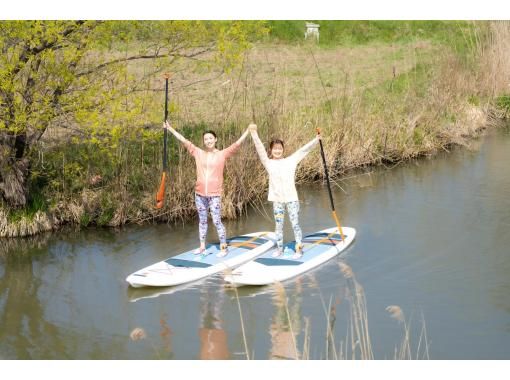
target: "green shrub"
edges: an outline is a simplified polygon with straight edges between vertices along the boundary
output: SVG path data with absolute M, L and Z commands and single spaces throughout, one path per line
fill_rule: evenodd
M 507 117 L 510 115 L 510 95 L 505 95 L 498 97 L 496 100 L 496 107 L 502 111 L 504 112 Z

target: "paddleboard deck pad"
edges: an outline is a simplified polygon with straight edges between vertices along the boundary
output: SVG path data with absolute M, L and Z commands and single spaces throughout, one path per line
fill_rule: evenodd
M 275 245 L 275 236 L 273 232 L 259 232 L 255 233 L 237 236 L 227 240 L 228 248 L 228 254 L 223 257 L 216 256 L 220 251 L 219 243 L 207 245 L 203 254 L 195 254 L 196 248 L 186 252 L 151 265 L 135 272 L 129 275 L 125 280 L 133 287 L 142 287 L 151 286 L 156 287 L 173 286 L 194 281 L 219 272 L 227 270 L 231 270 L 257 257 Z
M 301 258 L 295 259 L 291 258 L 295 253 L 295 241 L 285 244 L 283 254 L 277 257 L 272 257 L 277 247 L 274 247 L 252 261 L 245 264 L 237 268 L 229 274 L 225 275 L 225 281 L 235 286 L 252 285 L 265 285 L 286 280 L 306 272 L 318 266 L 344 251 L 354 240 L 356 233 L 355 228 L 345 227 L 341 227 L 345 240 L 344 242 L 336 227 L 322 230 L 304 237 L 302 241 L 303 246 Z

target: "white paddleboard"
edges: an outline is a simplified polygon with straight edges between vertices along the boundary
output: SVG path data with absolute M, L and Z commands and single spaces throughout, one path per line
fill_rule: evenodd
M 221 258 L 216 256 L 220 252 L 219 243 L 207 245 L 205 254 L 194 254 L 195 249 L 186 252 L 149 266 L 135 272 L 129 275 L 125 280 L 133 287 L 138 287 L 151 286 L 155 287 L 172 286 L 191 282 L 222 271 L 230 270 L 247 262 L 257 257 L 275 245 L 275 237 L 274 232 L 259 232 L 255 233 L 237 236 L 227 240 L 228 248 L 228 254 Z
M 295 242 L 286 243 L 285 247 L 284 254 L 278 257 L 272 257 L 272 253 L 277 249 L 273 248 L 254 260 L 243 265 L 237 268 L 229 274 L 224 276 L 225 280 L 229 283 L 236 286 L 251 285 L 265 285 L 286 280 L 306 272 L 318 266 L 344 251 L 354 240 L 356 233 L 355 228 L 345 227 L 341 227 L 346 241 L 342 240 L 337 228 L 336 227 L 319 231 L 315 233 L 308 235 L 303 238 L 303 256 L 298 259 L 291 259 L 294 254 Z

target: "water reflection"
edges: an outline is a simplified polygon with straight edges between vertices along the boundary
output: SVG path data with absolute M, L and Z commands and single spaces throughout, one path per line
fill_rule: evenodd
M 159 325 L 160 323 L 160 331 L 159 335 L 162 343 L 162 349 L 168 359 L 172 359 L 174 356 L 172 345 L 172 341 L 171 339 L 173 332 L 169 325 L 168 321 L 168 317 L 166 313 L 163 313 L 160 318 Z
M 200 346 L 199 359 L 228 359 L 230 356 L 226 331 L 224 329 L 222 315 L 225 294 L 223 288 L 207 286 L 201 288 L 200 295 L 200 325 L 198 333 L 200 340 Z
M 40 302 L 38 295 L 42 282 L 34 275 L 38 270 L 38 262 L 28 255 L 10 252 L 2 257 L 3 274 L 0 278 L 0 351 L 2 357 L 16 359 L 27 359 L 37 356 L 41 358 L 56 358 L 54 350 L 60 350 L 64 345 L 63 340 L 67 340 L 71 337 L 62 337 L 58 332 L 58 326 L 44 318 L 45 305 Z M 27 239 L 21 244 L 33 247 L 38 247 L 42 239 Z M 66 354 L 57 356 L 61 358 L 66 358 Z
M 54 234 L 48 232 L 37 235 L 20 238 L 0 238 L 0 261 L 8 256 L 17 255 L 25 255 L 25 256 L 29 253 L 37 252 L 42 253 L 46 252 L 46 250 L 48 243 L 54 236 Z
M 269 331 L 271 338 L 271 342 L 270 359 L 300 359 L 300 353 L 298 346 L 297 339 L 302 329 L 301 322 L 302 286 L 301 279 L 298 278 L 293 285 L 287 289 L 281 284 L 275 284 L 272 296 L 273 305 L 275 309 L 272 319 Z
M 153 298 L 157 298 L 161 296 L 169 296 L 175 293 L 187 290 L 191 290 L 198 289 L 204 286 L 208 286 L 206 283 L 209 281 L 206 279 L 202 279 L 202 280 L 187 284 L 183 284 L 174 286 L 166 287 L 148 287 L 134 288 L 126 285 L 127 296 L 130 302 L 136 302 L 140 300 Z

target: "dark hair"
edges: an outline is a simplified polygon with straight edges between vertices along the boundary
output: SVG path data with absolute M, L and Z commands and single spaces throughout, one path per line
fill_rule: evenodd
M 206 130 L 208 131 L 203 132 L 203 136 L 201 137 L 203 137 L 207 134 L 211 134 L 215 137 L 213 138 L 217 138 L 217 137 L 215 132 L 211 130 Z
M 274 146 L 274 145 L 278 144 L 282 146 L 283 150 L 284 148 L 284 144 L 283 140 L 279 139 L 272 139 L 269 145 L 269 158 L 272 158 L 272 150 Z

